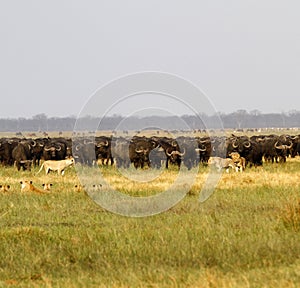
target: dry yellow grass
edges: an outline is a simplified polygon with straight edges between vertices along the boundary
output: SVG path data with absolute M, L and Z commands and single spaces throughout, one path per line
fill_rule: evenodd
M 299 158 L 292 159 L 288 158 L 287 163 L 283 164 L 266 164 L 261 167 L 251 168 L 247 168 L 245 172 L 241 173 L 232 172 L 228 173 L 222 172 L 221 176 L 218 183 L 217 188 L 221 189 L 270 188 L 275 188 L 279 186 L 283 187 L 287 189 L 291 188 L 300 190 L 300 173 L 290 172 L 290 165 L 296 165 L 300 162 Z M 166 190 L 172 185 L 180 173 L 176 168 L 167 170 L 163 169 L 158 171 L 150 169 L 142 170 L 136 170 L 132 167 L 124 173 L 125 170 L 119 170 L 114 167 L 102 167 L 97 171 L 93 170 L 94 177 L 89 177 L 96 182 L 92 184 L 99 184 L 99 172 L 106 181 L 110 185 L 120 191 L 132 191 L 143 190 L 152 191 L 153 194 Z M 16 188 L 23 179 L 27 180 L 31 180 L 36 184 L 56 182 L 62 187 L 65 185 L 74 187 L 73 186 L 80 183 L 80 179 L 72 167 L 66 170 L 66 176 L 58 176 L 53 173 L 46 175 L 43 173 L 36 175 L 37 167 L 31 172 L 21 172 L 12 174 L 0 173 L 1 184 L 7 184 L 12 185 L 12 189 L 16 191 Z M 194 185 L 192 186 L 191 193 L 201 190 L 210 170 L 206 167 L 200 167 L 199 172 L 196 176 Z M 196 173 L 195 170 L 191 173 L 184 168 L 182 174 L 186 174 L 186 181 L 194 180 L 193 173 Z M 280 169 L 280 173 L 276 172 Z
M 209 172 L 209 167 L 201 167 L 189 195 L 181 202 L 162 214 L 144 218 L 129 218 L 109 213 L 96 204 L 82 192 L 74 192 L 73 186 L 81 182 L 74 168 L 67 169 L 64 176 L 59 176 L 55 173 L 35 175 L 37 168 L 30 172 L 18 172 L 14 168 L 0 169 L 0 182 L 12 185 L 10 193 L 1 195 L 0 208 L 0 286 L 43 287 L 220 287 L 299 287 L 300 283 L 300 240 L 299 236 L 300 222 L 300 191 L 299 182 L 300 158 L 290 159 L 284 164 L 266 164 L 262 167 L 248 169 L 243 173 L 223 172 L 212 198 L 201 204 L 198 196 Z M 133 196 L 147 196 L 155 194 L 169 187 L 179 175 L 176 167 L 158 174 L 150 169 L 143 171 L 132 168 L 122 174 L 115 167 L 102 167 L 91 172 L 91 183 L 99 184 L 98 173 L 102 172 L 105 179 L 118 190 Z M 20 195 L 20 179 L 32 180 L 39 188 L 43 182 L 53 183 L 52 192 L 48 195 Z M 187 179 L 183 176 L 183 181 L 189 182 L 189 172 L 185 169 Z M 147 179 L 154 177 L 151 181 L 143 181 L 143 172 Z M 126 173 L 132 173 L 132 179 L 128 178 Z

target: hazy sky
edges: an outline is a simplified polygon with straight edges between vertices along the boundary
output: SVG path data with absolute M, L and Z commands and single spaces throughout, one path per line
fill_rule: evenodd
M 101 86 L 121 76 L 142 71 L 159 71 L 175 74 L 192 82 L 202 89 L 219 111 L 227 113 L 240 109 L 252 110 L 257 109 L 263 112 L 286 112 L 292 110 L 300 110 L 300 1 L 255 0 L 177 1 L 171 0 L 155 1 L 132 0 L 120 1 L 36 0 L 16 0 L 10 1 L 0 0 L 0 77 L 1 81 L 0 90 L 1 100 L 0 117 L 29 117 L 43 112 L 50 116 L 64 116 L 77 115 L 92 93 Z M 126 102 L 120 111 L 126 109 Z

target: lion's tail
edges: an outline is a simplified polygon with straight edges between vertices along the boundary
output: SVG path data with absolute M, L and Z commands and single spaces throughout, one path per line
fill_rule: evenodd
M 40 169 L 36 174 L 36 175 L 40 173 L 44 166 L 44 163 L 43 163 L 40 168 Z

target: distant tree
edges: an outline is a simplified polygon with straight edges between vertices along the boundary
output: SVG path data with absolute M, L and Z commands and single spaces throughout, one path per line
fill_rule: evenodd
M 75 116 L 61 117 L 54 117 L 48 118 L 46 114 L 42 113 L 36 115 L 31 118 L 25 118 L 21 117 L 13 119 L 9 118 L 4 119 L 0 119 L 0 131 L 10 131 L 14 132 L 29 131 L 72 131 L 76 122 L 78 130 L 90 130 L 91 127 L 98 127 L 98 130 L 114 130 L 122 127 L 123 130 L 140 130 L 150 126 L 156 127 L 160 127 L 162 122 L 167 129 L 174 129 L 182 124 L 182 120 L 192 129 L 219 129 L 220 117 L 225 128 L 239 128 L 237 129 L 248 128 L 293 127 L 299 127 L 300 123 L 300 111 L 292 110 L 286 113 L 271 113 L 265 114 L 256 109 L 249 112 L 241 109 L 231 113 L 227 114 L 219 112 L 213 115 L 209 115 L 202 113 L 198 115 L 183 115 L 180 120 L 179 117 L 152 116 L 142 117 L 129 117 L 125 119 L 124 117 L 116 114 L 102 118 L 87 116 L 79 118 Z M 186 129 L 186 125 L 181 129 Z
M 47 115 L 44 113 L 39 113 L 41 114 L 37 114 L 32 117 L 33 120 L 47 120 Z
M 282 122 L 282 126 L 280 127 L 286 127 L 286 120 L 287 116 L 283 111 L 280 115 Z
M 287 126 L 290 127 L 299 127 L 300 123 L 300 111 L 294 110 L 290 110 L 287 114 Z
M 246 110 L 240 109 L 233 113 L 234 116 L 236 121 L 237 127 L 235 128 L 243 128 L 243 125 L 245 121 L 246 115 L 248 114 Z
M 260 111 L 256 109 L 252 110 L 248 113 L 253 116 L 258 116 L 262 114 L 261 111 Z
M 300 111 L 295 110 L 291 110 L 287 112 L 287 115 L 292 116 L 300 115 Z
M 34 126 L 39 128 L 37 130 L 41 131 L 44 130 L 48 130 L 47 119 L 47 115 L 43 113 L 35 115 L 32 118 Z

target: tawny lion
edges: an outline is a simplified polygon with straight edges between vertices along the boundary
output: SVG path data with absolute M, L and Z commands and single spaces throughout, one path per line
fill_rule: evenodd
M 225 169 L 227 173 L 229 172 L 229 168 L 236 170 L 236 166 L 234 162 L 231 158 L 226 158 L 214 157 L 210 157 L 208 163 L 210 165 L 214 165 L 220 172 L 223 169 Z
M 10 188 L 10 185 L 0 185 L 0 192 L 8 192 Z
M 73 157 L 63 160 L 50 160 L 44 161 L 40 169 L 37 173 L 37 174 L 40 173 L 43 168 L 45 169 L 45 173 L 47 174 L 51 171 L 57 171 L 59 175 L 64 175 L 64 169 L 74 164 L 74 159 Z
M 24 180 L 25 181 L 20 181 L 21 187 L 21 192 L 32 192 L 40 194 L 44 194 L 49 192 L 45 191 L 39 189 L 32 184 L 33 183 L 32 181 Z
M 235 171 L 239 172 L 237 171 L 243 172 L 245 170 L 246 166 L 246 160 L 243 156 L 242 158 L 238 152 L 232 152 L 228 155 L 231 157 L 235 164 L 237 168 L 238 169 Z
M 51 183 L 44 183 L 42 184 L 44 191 L 51 191 L 51 187 L 54 185 Z

